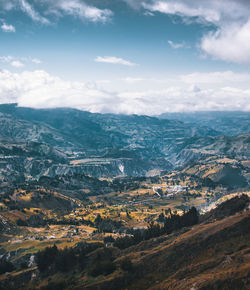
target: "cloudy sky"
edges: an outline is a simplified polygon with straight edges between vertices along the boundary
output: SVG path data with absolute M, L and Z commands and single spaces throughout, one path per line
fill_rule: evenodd
M 250 0 L 63 0 L 0 0 L 0 103 L 9 103 L 16 102 L 21 106 L 30 106 L 38 108 L 59 107 L 72 107 L 93 112 L 158 115 L 165 112 L 211 110 L 250 110 Z

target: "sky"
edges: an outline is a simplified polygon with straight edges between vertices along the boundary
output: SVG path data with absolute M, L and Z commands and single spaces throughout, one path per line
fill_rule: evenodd
M 250 0 L 63 0 L 0 0 L 0 103 L 17 103 L 21 106 L 38 108 L 71 107 L 92 112 L 157 115 L 166 112 L 210 111 L 235 110 L 250 111 Z

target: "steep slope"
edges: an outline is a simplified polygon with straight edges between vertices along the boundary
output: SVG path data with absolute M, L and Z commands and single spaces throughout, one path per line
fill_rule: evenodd
M 245 210 L 235 214 L 217 221 L 215 219 L 211 222 L 206 221 L 189 229 L 183 229 L 177 233 L 143 242 L 137 245 L 124 250 L 119 253 L 119 257 L 126 256 L 133 262 L 133 270 L 130 272 L 118 272 L 105 278 L 100 278 L 100 281 L 88 284 L 83 287 L 76 287 L 76 289 L 198 289 L 249 289 L 250 283 L 250 246 L 249 242 L 250 236 L 250 210 Z M 116 260 L 121 262 L 121 257 Z
M 8 138 L 0 138 L 0 197 L 8 192 L 17 188 L 26 188 L 30 190 L 37 187 L 58 189 L 62 192 L 69 190 L 76 190 L 75 195 L 81 198 L 85 198 L 82 190 L 90 191 L 94 194 L 101 194 L 104 192 L 109 192 L 109 184 L 96 178 L 88 176 L 86 174 L 88 166 L 86 165 L 78 165 L 70 164 L 70 160 L 69 155 L 62 152 L 53 147 L 43 143 L 19 141 Z M 109 174 L 115 174 L 111 166 Z M 92 175 L 96 175 L 96 172 L 92 172 Z
M 76 142 L 77 147 L 80 143 L 83 148 L 91 146 L 93 150 L 100 150 L 106 148 L 123 148 L 127 146 L 131 149 L 136 148 L 152 148 L 157 147 L 158 151 L 161 152 L 161 146 L 172 140 L 181 139 L 188 137 L 198 136 L 217 135 L 217 132 L 208 128 L 199 127 L 194 125 L 190 126 L 186 125 L 179 121 L 171 120 L 160 120 L 154 117 L 131 115 L 133 116 L 105 114 L 92 114 L 87 112 L 71 109 L 48 109 L 40 110 L 18 107 L 14 104 L 10 105 L 0 105 L 0 112 L 18 119 L 42 125 L 50 126 L 64 135 L 65 138 L 70 138 L 72 142 Z
M 48 109 L 40 110 L 19 107 L 15 104 L 0 105 L 0 137 L 5 138 L 12 138 L 18 142 L 27 141 L 38 142 L 57 149 L 67 157 L 64 162 L 54 162 L 50 165 L 37 164 L 36 169 L 40 168 L 35 175 L 39 177 L 45 175 L 50 177 L 83 173 L 97 177 L 132 176 L 142 176 L 158 174 L 162 171 L 170 170 L 174 167 L 184 166 L 190 162 L 204 160 L 208 157 L 216 155 L 231 157 L 242 160 L 248 160 L 250 152 L 249 133 L 233 137 L 225 136 L 217 136 L 218 132 L 207 127 L 202 127 L 192 124 L 187 124 L 174 120 L 166 120 L 145 116 L 130 115 L 132 116 L 108 114 L 94 114 L 73 109 Z M 26 168 L 34 166 L 29 164 Z
M 168 170 L 172 168 L 172 164 L 168 160 L 170 152 L 169 147 L 176 148 L 176 144 L 183 144 L 188 137 L 196 136 L 217 135 L 216 131 L 206 128 L 186 125 L 178 121 L 160 120 L 156 118 L 144 116 L 132 116 L 104 114 L 94 114 L 72 109 L 56 109 L 40 110 L 19 107 L 15 104 L 8 105 L 0 105 L 0 136 L 12 138 L 19 140 L 31 141 L 44 143 L 68 154 L 72 162 L 78 166 L 64 167 L 53 167 L 49 172 L 49 176 L 57 174 L 67 174 L 73 170 L 79 173 L 83 172 L 98 177 L 110 177 L 120 175 L 139 176 L 143 176 L 154 170 Z
M 11 187 L 18 183 L 21 183 L 28 179 L 36 178 L 38 176 L 42 174 L 42 172 L 46 172 L 47 168 L 53 163 L 58 164 L 67 162 L 67 155 L 56 149 L 49 146 L 50 145 L 35 142 L 31 142 L 19 141 L 8 138 L 0 138 L 0 179 L 1 183 L 0 188 Z
M 45 143 L 51 146 L 55 146 L 59 148 L 63 148 L 72 147 L 73 143 L 57 130 L 45 124 L 39 124 L 36 122 L 32 122 L 24 120 L 19 119 L 14 116 L 0 113 L 0 136 L 4 138 L 10 138 L 15 139 L 21 141 L 29 141 Z
M 221 132 L 221 134 L 229 135 L 230 136 L 237 135 L 241 133 L 245 133 L 250 131 L 250 112 L 240 112 L 234 111 L 230 112 L 214 112 L 201 112 L 179 113 L 165 113 L 159 116 L 160 119 L 172 119 L 181 121 L 185 123 L 194 124 L 202 126 L 206 126 L 216 130 L 217 131 Z
M 238 160 L 248 160 L 250 156 L 250 133 L 246 133 L 241 135 L 233 136 L 219 136 L 211 137 L 213 136 L 199 137 L 195 137 L 187 139 L 182 145 L 177 148 L 175 148 L 170 152 L 172 152 L 170 161 L 171 161 L 178 166 L 182 166 L 191 162 L 200 160 L 210 156 L 217 156 L 220 158 L 223 156 L 232 158 L 236 158 Z

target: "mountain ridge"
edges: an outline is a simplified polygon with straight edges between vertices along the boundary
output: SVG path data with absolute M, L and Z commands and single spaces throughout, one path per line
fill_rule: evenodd
M 155 117 L 131 115 L 98 114 L 66 108 L 52 109 L 36 109 L 19 107 L 15 104 L 0 105 L 0 135 L 2 139 L 9 139 L 16 140 L 17 144 L 23 141 L 23 147 L 32 151 L 31 145 L 41 148 L 43 143 L 49 152 L 55 152 L 63 158 L 53 158 L 53 168 L 48 166 L 42 170 L 40 176 L 46 173 L 50 176 L 85 173 L 98 177 L 129 176 L 145 176 L 170 170 L 177 167 L 184 166 L 194 160 L 203 159 L 212 155 L 233 156 L 242 159 L 249 157 L 249 134 L 247 133 L 235 137 L 231 136 L 220 136 L 218 132 L 210 128 L 189 124 L 174 120 L 162 120 Z M 35 142 L 28 144 L 24 145 L 25 142 Z M 32 168 L 32 164 L 28 166 Z

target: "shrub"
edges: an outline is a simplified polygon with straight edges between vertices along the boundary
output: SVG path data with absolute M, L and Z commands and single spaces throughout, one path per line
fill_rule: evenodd
M 41 272 L 45 272 L 51 268 L 51 267 L 55 262 L 56 257 L 58 253 L 58 250 L 55 244 L 53 247 L 48 247 L 44 250 L 37 253 L 36 258 L 36 262 L 38 266 L 39 271 Z
M 56 257 L 55 265 L 55 269 L 56 271 L 67 272 L 73 269 L 76 264 L 76 262 L 77 260 L 73 250 L 71 249 L 67 249 L 67 248 L 62 251 L 59 251 Z
M 129 272 L 133 270 L 133 265 L 130 259 L 128 258 L 123 258 L 121 261 L 120 266 L 123 271 L 127 271 Z
M 111 261 L 106 261 L 100 262 L 96 261 L 96 262 L 91 268 L 89 272 L 89 273 L 91 276 L 96 277 L 100 275 L 108 275 L 115 271 L 116 267 L 116 265 Z
M 28 266 L 27 262 L 23 262 L 20 264 L 20 268 L 23 269 L 27 269 L 28 267 Z
M 18 219 L 16 223 L 18 226 L 28 226 L 27 222 L 21 219 Z
M 1 259 L 0 262 L 0 274 L 3 274 L 7 272 L 11 272 L 15 269 L 13 264 L 5 259 Z

